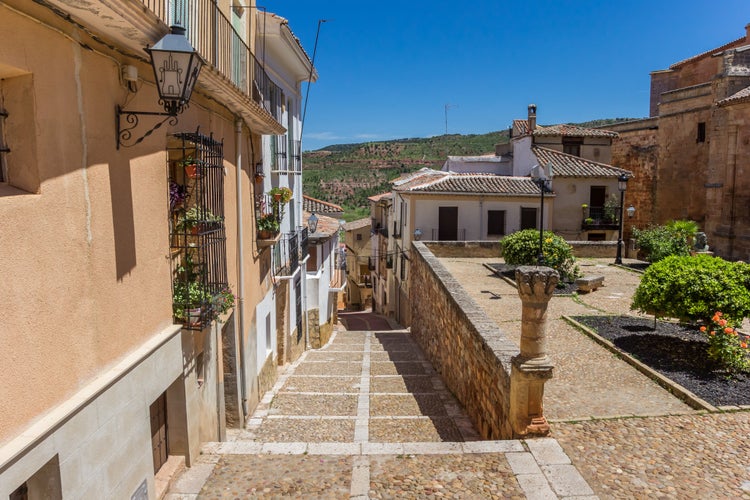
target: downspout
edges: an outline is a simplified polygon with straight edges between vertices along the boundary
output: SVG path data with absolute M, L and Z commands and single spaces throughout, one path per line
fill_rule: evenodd
M 236 330 L 239 341 L 240 379 L 240 392 L 243 424 L 248 413 L 247 402 L 246 375 L 245 345 L 244 332 L 244 260 L 243 256 L 244 242 L 243 214 L 242 205 L 242 158 L 241 151 L 242 129 L 242 121 L 238 119 L 235 122 L 236 170 L 237 248 L 237 264 L 238 274 L 236 318 Z

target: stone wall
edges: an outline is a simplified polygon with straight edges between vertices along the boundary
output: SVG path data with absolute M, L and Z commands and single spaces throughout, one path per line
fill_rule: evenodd
M 634 216 L 630 218 L 626 216 L 624 220 L 624 239 L 630 239 L 633 227 L 644 228 L 654 223 L 653 216 L 653 210 L 657 187 L 656 176 L 658 156 L 658 119 L 654 118 L 607 126 L 608 128 L 619 133 L 621 137 L 612 144 L 612 165 L 631 171 L 634 176 L 629 180 L 625 197 L 625 208 L 632 205 L 636 210 Z
M 308 324 L 311 348 L 318 349 L 324 346 L 329 341 L 333 331 L 333 323 L 337 320 L 337 316 L 334 316 L 330 321 L 325 323 L 322 325 L 319 324 L 319 316 L 320 314 L 318 309 L 310 309 L 308 312 Z
M 509 439 L 514 437 L 510 409 L 512 358 L 520 353 L 519 349 L 486 315 L 483 311 L 466 293 L 423 242 L 414 242 L 411 254 L 410 280 L 421 285 L 412 289 L 411 306 L 412 334 L 444 381 L 449 390 L 458 398 L 470 416 L 484 439 Z M 430 245 L 439 252 L 453 245 Z

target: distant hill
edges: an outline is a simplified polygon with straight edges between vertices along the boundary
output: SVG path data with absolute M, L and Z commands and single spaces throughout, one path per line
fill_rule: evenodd
M 313 151 L 303 152 L 303 190 L 306 195 L 337 204 L 345 208 L 344 217 L 347 221 L 369 216 L 369 196 L 390 190 L 390 182 L 400 175 L 426 167 L 440 169 L 449 155 L 471 155 L 494 154 L 496 144 L 508 143 L 508 129 L 484 134 L 459 135 L 454 134 L 423 138 L 398 139 L 387 141 L 332 145 Z M 575 124 L 584 127 L 596 127 L 618 122 L 634 120 L 630 118 L 617 118 L 597 120 Z

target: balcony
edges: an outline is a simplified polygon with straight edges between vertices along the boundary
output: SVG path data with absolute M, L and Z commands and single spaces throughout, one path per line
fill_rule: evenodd
M 298 232 L 283 234 L 273 250 L 273 265 L 274 275 L 282 277 L 290 277 L 294 275 L 299 267 L 300 248 L 299 243 L 300 238 Z
M 287 149 L 287 136 L 277 136 L 271 137 L 271 163 L 272 161 L 271 170 L 274 173 L 287 173 L 289 169 Z
M 241 114 L 262 133 L 271 134 L 283 134 L 285 130 L 282 120 L 281 90 L 269 77 L 265 69 L 265 63 L 257 60 L 250 48 L 217 4 L 216 0 L 186 0 L 182 2 L 176 2 L 176 7 L 164 0 L 140 0 L 140 2 L 167 26 L 179 21 L 186 29 L 186 35 L 191 44 L 211 68 L 204 69 L 199 79 L 199 85 L 226 98 L 233 109 Z M 247 9 L 247 18 L 249 23 L 255 23 L 254 9 Z M 238 99 L 232 96 L 232 92 L 242 94 L 244 98 Z M 249 35 L 255 30 L 248 30 Z
M 583 218 L 581 228 L 583 230 L 618 230 L 620 223 L 621 206 L 616 206 L 594 207 L 582 206 Z
M 302 168 L 301 141 L 297 140 L 293 140 L 291 143 L 292 147 L 291 156 L 291 163 L 292 161 L 291 170 L 296 174 L 302 175 Z

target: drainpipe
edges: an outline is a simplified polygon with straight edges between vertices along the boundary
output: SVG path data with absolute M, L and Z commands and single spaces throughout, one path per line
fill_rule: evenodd
M 244 261 L 243 257 L 244 241 L 242 198 L 242 158 L 241 151 L 242 129 L 242 121 L 237 119 L 235 123 L 236 169 L 237 247 L 237 263 L 238 275 L 236 317 L 236 330 L 239 340 L 240 382 L 240 390 L 243 424 L 248 413 L 247 402 L 244 327 Z

